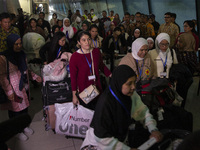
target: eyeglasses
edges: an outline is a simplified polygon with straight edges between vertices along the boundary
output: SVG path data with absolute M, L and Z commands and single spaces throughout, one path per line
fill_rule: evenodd
M 159 47 L 168 47 L 169 45 L 169 43 L 164 44 L 162 43 L 158 44 L 161 46 Z

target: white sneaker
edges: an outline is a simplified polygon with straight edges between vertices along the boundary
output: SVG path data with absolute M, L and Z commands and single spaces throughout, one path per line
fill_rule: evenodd
M 24 133 L 31 135 L 34 133 L 33 129 L 32 129 L 28 127 L 27 126 L 24 130 Z
M 28 137 L 23 133 L 19 133 L 15 136 L 20 140 L 23 141 L 27 141 L 28 139 Z

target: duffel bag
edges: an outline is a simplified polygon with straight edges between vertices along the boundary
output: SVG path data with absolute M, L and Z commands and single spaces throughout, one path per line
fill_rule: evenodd
M 51 105 L 57 103 L 71 102 L 72 100 L 72 96 L 71 83 L 71 79 L 69 78 L 65 78 L 64 80 L 60 81 L 47 81 L 45 82 L 45 86 L 43 88 L 43 93 L 44 105 L 46 106 Z

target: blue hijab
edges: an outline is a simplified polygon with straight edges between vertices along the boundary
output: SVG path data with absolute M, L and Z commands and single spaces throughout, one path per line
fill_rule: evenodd
M 19 84 L 19 90 L 21 91 L 23 88 L 24 81 L 27 80 L 26 75 L 24 75 L 24 72 L 27 70 L 26 55 L 24 52 L 25 51 L 15 52 L 13 48 L 14 48 L 14 45 L 17 40 L 20 39 L 20 36 L 16 34 L 10 34 L 9 36 L 8 34 L 7 41 L 7 50 L 1 54 L 4 55 L 7 59 L 8 61 L 17 66 L 20 72 L 21 72 L 21 76 Z

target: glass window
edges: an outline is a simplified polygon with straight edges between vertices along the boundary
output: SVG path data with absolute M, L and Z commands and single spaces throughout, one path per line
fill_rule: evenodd
M 156 18 L 156 22 L 157 21 L 161 24 L 165 23 L 164 20 L 164 15 L 167 11 L 168 12 L 176 13 L 177 17 L 176 18 L 176 22 L 180 27 L 181 32 L 183 32 L 183 22 L 186 20 L 196 19 L 196 7 L 195 0 L 189 0 L 191 1 L 185 0 L 175 0 L 177 1 L 171 0 L 167 0 L 169 1 L 163 0 L 152 0 L 151 4 L 152 8 L 152 13 L 155 14 Z

